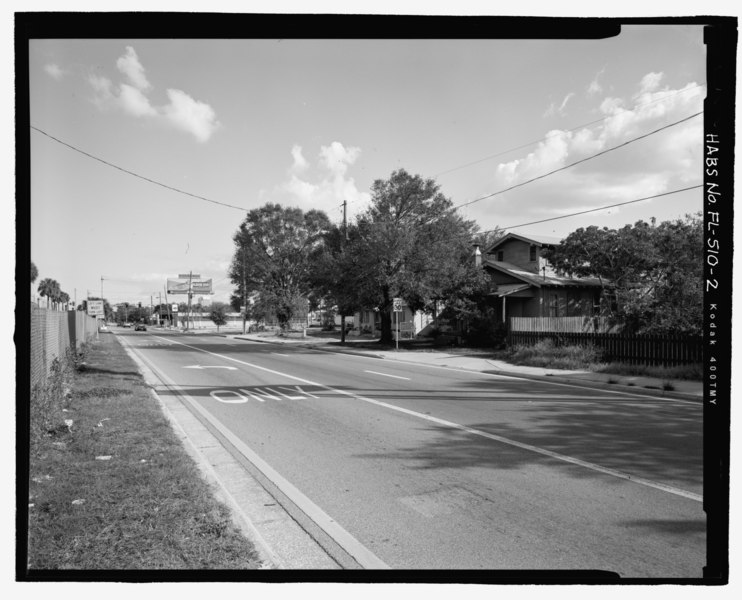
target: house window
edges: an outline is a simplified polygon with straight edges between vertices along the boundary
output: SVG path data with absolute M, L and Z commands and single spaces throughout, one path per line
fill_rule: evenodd
M 550 304 L 549 308 L 551 317 L 559 317 L 559 299 L 557 294 L 550 294 Z
M 503 262 L 504 260 L 504 251 L 500 250 L 497 253 L 497 261 L 499 262 Z
M 530 248 L 530 253 L 529 260 L 534 263 L 537 259 L 537 246 L 535 245 L 531 245 Z

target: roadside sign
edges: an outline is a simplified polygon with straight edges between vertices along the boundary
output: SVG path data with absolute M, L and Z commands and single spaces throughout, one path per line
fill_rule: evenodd
M 100 300 L 87 300 L 87 311 L 88 315 L 93 316 L 98 316 L 105 317 L 104 305 L 104 301 Z
M 401 312 L 403 311 L 402 304 L 402 299 L 400 298 L 394 298 L 393 301 L 393 311 L 396 312 Z
M 172 312 L 178 312 L 178 304 L 173 303 L 171 307 Z
M 201 278 L 201 274 L 197 274 L 193 273 L 195 274 L 180 274 L 179 273 L 178 278 L 187 279 L 191 278 L 192 279 L 197 279 Z

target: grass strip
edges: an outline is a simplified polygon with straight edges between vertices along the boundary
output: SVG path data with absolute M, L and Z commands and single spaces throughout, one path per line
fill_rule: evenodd
M 135 365 L 112 334 L 104 334 L 89 347 L 84 362 L 73 371 L 67 396 L 58 399 L 65 422 L 55 424 L 32 449 L 30 460 L 30 474 L 28 568 L 32 570 L 82 569 L 86 570 L 173 569 L 256 569 L 261 567 L 254 545 L 238 530 L 227 507 L 215 499 L 213 492 L 180 442 L 146 386 Z

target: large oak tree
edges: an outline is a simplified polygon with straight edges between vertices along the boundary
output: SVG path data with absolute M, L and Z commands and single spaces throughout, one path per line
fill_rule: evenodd
M 351 239 L 354 269 L 363 276 L 356 285 L 358 303 L 369 308 L 377 308 L 381 315 L 381 343 L 392 342 L 392 312 L 393 298 L 401 297 L 412 310 L 431 310 L 458 282 L 467 278 L 474 267 L 472 256 L 472 240 L 478 229 L 473 222 L 464 220 L 454 209 L 451 201 L 442 194 L 436 182 L 400 169 L 392 173 L 389 179 L 375 181 L 371 190 L 371 206 L 358 216 L 353 239 Z
M 281 326 L 287 327 L 296 313 L 306 304 L 306 299 L 311 291 L 309 274 L 313 259 L 323 245 L 324 236 L 332 225 L 324 212 L 316 210 L 305 212 L 298 208 L 284 207 L 278 204 L 268 203 L 262 207 L 250 211 L 233 237 L 235 250 L 229 272 L 232 283 L 237 287 L 232 298 L 233 303 L 246 305 L 248 297 L 257 294 L 261 300 L 261 304 L 270 305 Z

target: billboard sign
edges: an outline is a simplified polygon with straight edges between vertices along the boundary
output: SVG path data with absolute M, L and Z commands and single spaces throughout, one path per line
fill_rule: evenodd
M 92 316 L 101 317 L 105 317 L 104 305 L 104 301 L 100 300 L 87 300 L 87 311 L 88 315 Z
M 190 290 L 195 295 L 212 295 L 212 279 L 192 279 L 190 282 Z M 189 290 L 189 279 L 167 279 L 167 294 L 188 294 Z

